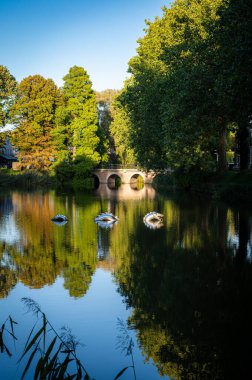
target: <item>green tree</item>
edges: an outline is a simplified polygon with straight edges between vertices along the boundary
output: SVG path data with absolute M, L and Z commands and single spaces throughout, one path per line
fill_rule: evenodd
M 131 135 L 134 142 L 138 160 L 147 167 L 153 167 L 157 165 L 161 167 L 169 166 L 189 169 L 193 167 L 206 171 L 214 169 L 214 152 L 219 151 L 225 158 L 225 145 L 223 154 L 219 148 L 219 141 L 226 129 L 227 122 L 215 100 L 214 85 L 215 71 L 211 69 L 214 62 L 213 54 L 215 46 L 209 43 L 210 38 L 209 25 L 214 24 L 217 18 L 217 12 L 222 0 L 182 1 L 174 1 L 170 9 L 164 8 L 163 18 L 156 18 L 153 23 L 148 22 L 145 36 L 138 41 L 137 56 L 131 59 L 129 63 L 129 69 L 132 74 L 132 78 L 121 101 L 129 115 L 132 122 Z
M 123 107 L 119 99 L 122 93 L 121 91 L 112 103 L 111 108 L 112 121 L 110 125 L 110 132 L 112 139 L 113 137 L 115 151 L 116 153 L 117 159 L 122 165 L 132 164 L 136 162 L 135 154 L 132 146 L 130 130 L 131 126 L 131 121 L 127 113 Z
M 100 92 L 96 92 L 96 97 L 98 105 L 98 111 L 99 127 L 98 131 L 100 139 L 100 144 L 99 151 L 102 157 L 102 162 L 106 162 L 108 159 L 111 163 L 116 161 L 115 152 L 115 145 L 114 140 L 110 132 L 110 126 L 113 119 L 112 114 L 111 103 L 112 105 L 113 100 L 120 91 L 112 89 L 107 89 Z
M 54 141 L 57 148 L 57 158 L 54 167 L 57 177 L 60 182 L 70 180 L 77 186 L 86 186 L 86 180 L 90 175 L 91 170 L 102 160 L 106 160 L 106 141 L 99 135 L 98 124 L 96 96 L 92 88 L 92 83 L 86 71 L 81 67 L 73 66 L 64 78 L 64 84 L 62 89 L 63 99 L 63 104 L 56 110 L 56 127 L 53 132 Z
M 34 75 L 26 78 L 21 81 L 17 88 L 17 99 L 12 109 L 12 119 L 16 126 L 13 136 L 15 141 L 15 145 L 20 149 L 20 156 L 23 162 L 36 168 L 44 170 L 49 169 L 55 154 L 55 146 L 52 135 L 52 132 L 55 127 L 55 113 L 57 108 L 62 101 L 61 93 L 55 84 L 52 79 L 46 79 L 39 75 Z
M 14 77 L 10 73 L 8 69 L 4 66 L 0 65 L 0 128 L 4 126 L 8 122 L 10 109 L 12 105 L 15 98 L 16 89 L 17 83 Z
M 218 71 L 215 82 L 216 90 L 219 95 L 219 100 L 220 106 L 225 104 L 228 110 L 228 116 L 231 122 L 235 122 L 238 125 L 237 136 L 239 143 L 240 164 L 241 170 L 248 168 L 249 160 L 249 129 L 251 120 L 252 108 L 251 102 L 252 94 L 252 75 L 251 71 L 252 61 L 252 19 L 251 4 L 250 0 L 224 0 L 219 12 L 219 18 L 216 23 L 213 33 L 213 39 L 217 41 L 218 47 L 217 53 L 218 57 L 217 63 Z
M 72 145 L 74 149 L 73 154 L 74 159 L 84 172 L 82 174 L 86 174 L 96 165 L 100 162 L 101 157 L 97 150 L 99 144 L 98 129 L 97 106 L 95 94 L 92 88 L 92 83 L 86 71 L 81 67 L 73 66 L 75 67 L 70 68 L 69 73 L 63 78 L 64 80 L 63 93 L 66 100 L 66 106 L 70 121 L 69 127 L 72 138 Z M 76 175 L 78 176 L 79 171 L 77 167 Z

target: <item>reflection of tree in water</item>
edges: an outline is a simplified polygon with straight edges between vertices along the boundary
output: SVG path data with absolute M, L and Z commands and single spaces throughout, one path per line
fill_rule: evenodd
M 91 281 L 91 277 L 96 265 L 96 226 L 92 223 L 85 222 L 95 216 L 100 205 L 84 197 L 76 199 L 67 195 L 59 197 L 55 197 L 54 192 L 43 193 L 38 192 L 32 193 L 14 193 L 10 197 L 6 205 L 12 204 L 12 208 L 4 211 L 5 213 L 9 210 L 13 209 L 14 217 L 18 220 L 21 239 L 17 242 L 6 244 L 5 248 L 10 254 L 16 267 L 8 271 L 0 266 L 2 274 L 0 280 L 2 284 L 1 291 L 4 295 L 12 277 L 21 280 L 24 284 L 33 288 L 40 288 L 47 284 L 53 284 L 58 275 L 63 275 L 65 282 L 65 287 L 68 289 L 71 296 L 79 297 L 84 295 Z M 70 222 L 66 226 L 62 227 L 55 226 L 49 219 L 59 211 L 69 216 Z M 83 202 L 86 202 L 85 208 L 81 207 Z
M 137 329 L 139 343 L 146 358 L 152 358 L 162 375 L 166 374 L 174 379 L 219 379 L 244 378 L 252 370 L 250 342 L 252 337 L 251 312 L 248 306 L 252 296 L 252 265 L 247 259 L 247 248 L 249 237 L 248 218 L 246 214 L 239 213 L 239 244 L 234 256 L 234 247 L 227 243 L 228 220 L 225 208 L 219 207 L 211 207 L 206 205 L 200 213 L 189 208 L 169 213 L 177 218 L 177 223 L 168 228 L 168 235 L 165 241 L 158 233 L 164 234 L 164 231 L 145 231 L 140 223 L 131 235 L 123 263 L 115 274 L 120 287 L 120 291 L 126 298 L 128 305 L 134 308 L 130 321 Z
M 94 272 L 92 268 L 84 263 L 80 266 L 76 267 L 69 267 L 64 269 L 64 285 L 65 289 L 69 290 L 69 292 L 70 296 L 77 297 L 75 298 L 81 297 L 86 293 L 90 285 L 93 273 Z
M 0 298 L 4 298 L 8 296 L 9 292 L 14 288 L 17 282 L 17 276 L 16 274 L 11 256 L 5 251 L 5 244 L 2 244 L 1 248 L 2 255 L 0 255 L 1 260 L 0 263 Z

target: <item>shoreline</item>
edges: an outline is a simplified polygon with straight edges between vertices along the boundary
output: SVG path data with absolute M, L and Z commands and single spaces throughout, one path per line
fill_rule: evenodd
M 152 186 L 158 191 L 164 193 L 173 190 L 196 194 L 217 200 L 252 203 L 252 170 L 242 172 L 227 171 L 210 176 L 206 176 L 199 173 L 188 175 L 184 175 L 180 173 L 166 174 L 159 174 L 153 181 Z M 75 189 L 84 189 L 89 190 L 94 188 L 93 178 L 84 178 L 81 184 L 77 185 L 71 180 L 63 182 L 58 181 L 56 177 L 48 174 L 35 171 L 16 172 L 3 168 L 0 172 L 0 189 L 17 187 L 21 189 L 43 189 L 51 187 Z

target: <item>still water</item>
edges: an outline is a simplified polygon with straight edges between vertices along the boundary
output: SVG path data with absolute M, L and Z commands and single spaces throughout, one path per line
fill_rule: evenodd
M 131 189 L 129 185 L 123 185 L 117 190 L 111 190 L 105 186 L 101 187 L 93 194 L 75 194 L 53 191 L 39 192 L 26 192 L 16 191 L 0 193 L 0 325 L 10 316 L 19 323 L 14 326 L 17 340 L 14 344 L 10 334 L 5 333 L 4 338 L 12 357 L 5 352 L 0 354 L 0 380 L 19 379 L 26 364 L 25 359 L 18 364 L 26 340 L 37 318 L 27 310 L 20 298 L 29 297 L 37 302 L 56 331 L 67 325 L 82 344 L 76 351 L 92 378 L 112 380 L 123 367 L 132 365 L 131 356 L 125 356 L 123 336 L 128 335 L 134 344 L 132 352 L 137 380 L 172 379 L 247 379 L 252 377 L 252 314 L 251 310 L 252 294 L 252 211 L 245 207 L 234 207 L 203 199 L 195 199 L 189 195 L 168 194 L 158 195 L 152 187 L 145 187 L 139 191 Z M 164 213 L 164 227 L 150 230 L 143 222 L 144 214 L 154 210 Z M 108 210 L 118 216 L 119 221 L 109 229 L 100 228 L 94 221 L 95 216 Z M 59 227 L 50 220 L 57 212 L 66 215 L 69 220 L 67 224 Z M 122 375 L 122 379 L 134 379 L 133 368 L 128 368 Z M 26 379 L 33 379 L 32 364 Z M 123 323 L 125 331 L 119 329 Z

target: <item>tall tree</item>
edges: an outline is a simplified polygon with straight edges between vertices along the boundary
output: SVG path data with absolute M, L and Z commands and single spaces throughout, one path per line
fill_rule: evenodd
M 86 71 L 81 67 L 73 66 L 75 67 L 70 68 L 69 72 L 64 78 L 63 92 L 65 99 L 65 106 L 67 111 L 65 115 L 67 122 L 65 119 L 65 124 L 67 127 L 67 135 L 70 136 L 71 142 L 73 149 L 73 158 L 78 166 L 77 172 L 88 173 L 93 167 L 99 163 L 101 158 L 98 152 L 99 138 L 97 133 L 98 131 L 98 127 L 97 106 L 95 94 L 92 88 L 92 83 Z
M 120 96 L 122 96 L 122 92 L 113 100 L 111 107 L 111 111 L 112 121 L 110 125 L 110 134 L 113 139 L 115 151 L 116 153 L 117 159 L 121 164 L 125 165 L 130 164 L 134 164 L 136 161 L 135 153 L 132 147 L 131 136 L 130 132 L 131 128 L 131 121 L 127 113 L 123 107 L 120 101 Z
M 252 105 L 251 101 L 252 95 L 252 74 L 251 70 L 252 64 L 252 12 L 250 0 L 224 0 L 219 12 L 219 18 L 215 26 L 213 33 L 213 39 L 217 41 L 218 47 L 218 58 L 217 62 L 218 68 L 218 74 L 216 77 L 215 86 L 219 96 L 221 105 L 226 104 L 228 107 L 230 120 L 237 123 L 238 127 L 237 135 L 239 143 L 240 163 L 241 170 L 248 168 L 249 160 L 249 129 L 251 121 L 252 109 Z
M 55 114 L 57 106 L 62 102 L 62 95 L 52 79 L 46 79 L 39 75 L 34 75 L 26 78 L 21 81 L 17 88 L 17 99 L 12 110 L 13 121 L 17 127 L 13 134 L 16 146 L 20 149 L 20 158 L 28 165 L 43 170 L 49 169 L 54 158 L 55 154 L 55 146 L 51 131 L 55 128 Z
M 8 122 L 10 109 L 12 105 L 15 98 L 16 89 L 17 83 L 13 75 L 11 75 L 8 69 L 4 66 L 0 65 L 0 128 L 4 126 Z
M 214 163 L 214 151 L 219 149 L 219 138 L 226 127 L 226 121 L 216 103 L 213 89 L 214 77 L 214 71 L 211 67 L 215 60 L 209 58 L 214 51 L 214 46 L 208 45 L 209 35 L 209 25 L 217 20 L 217 12 L 222 0 L 211 1 L 207 0 L 196 1 L 176 0 L 170 9 L 164 8 L 163 18 L 156 18 L 153 23 L 147 22 L 146 34 L 139 42 L 136 56 L 129 61 L 129 69 L 132 74 L 131 83 L 127 88 L 122 101 L 132 121 L 132 133 L 139 162 L 151 168 L 156 165 L 160 167 L 169 165 L 174 167 L 187 168 L 197 167 L 208 171 Z M 225 146 L 223 155 L 225 157 Z
M 96 92 L 96 97 L 98 105 L 98 113 L 99 127 L 98 131 L 100 139 L 99 150 L 101 154 L 102 158 L 102 162 L 110 161 L 108 162 L 116 162 L 115 149 L 115 145 L 114 140 L 110 132 L 110 126 L 113 119 L 112 112 L 112 104 L 113 100 L 119 92 L 119 90 L 111 89 L 107 89 L 100 92 Z

